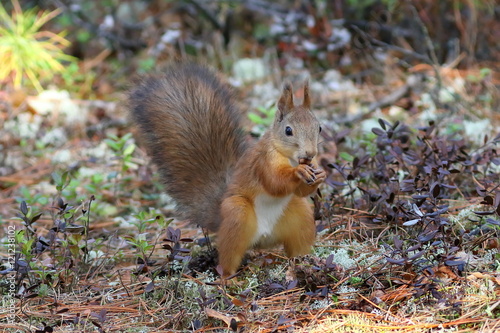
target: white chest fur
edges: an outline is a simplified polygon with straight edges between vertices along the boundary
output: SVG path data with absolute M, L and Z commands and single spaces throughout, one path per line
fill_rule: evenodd
M 257 231 L 253 239 L 253 243 L 256 244 L 263 237 L 270 235 L 279 219 L 282 215 L 290 200 L 293 194 L 283 197 L 275 197 L 264 194 L 260 194 L 255 199 L 254 206 L 257 219 Z

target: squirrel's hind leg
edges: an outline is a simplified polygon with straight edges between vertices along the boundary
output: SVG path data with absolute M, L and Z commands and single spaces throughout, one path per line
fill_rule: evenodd
M 230 276 L 235 273 L 240 265 L 246 251 L 251 247 L 251 243 L 257 230 L 257 221 L 254 209 L 252 203 L 245 198 L 240 196 L 232 196 L 223 200 L 221 207 L 221 215 L 222 219 L 217 236 L 218 249 L 219 255 L 219 264 L 222 266 L 224 277 Z
M 276 236 L 279 241 L 283 243 L 286 254 L 290 257 L 309 254 L 314 243 L 316 234 L 316 227 L 314 221 L 312 209 L 306 199 L 294 196 L 291 200 L 275 228 Z

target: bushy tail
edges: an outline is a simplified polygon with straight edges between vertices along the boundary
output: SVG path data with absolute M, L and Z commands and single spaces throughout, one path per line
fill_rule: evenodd
M 147 77 L 129 93 L 129 102 L 132 119 L 138 126 L 142 138 L 153 161 L 159 168 L 168 193 L 176 201 L 178 215 L 213 231 L 217 230 L 220 223 L 219 207 L 235 165 L 245 150 L 245 137 L 241 127 L 242 114 L 236 105 L 231 89 L 218 78 L 217 74 L 202 66 L 191 64 L 174 64 L 160 75 Z

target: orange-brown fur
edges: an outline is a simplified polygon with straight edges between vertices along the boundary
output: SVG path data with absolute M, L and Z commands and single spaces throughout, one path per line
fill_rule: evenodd
M 218 232 L 219 261 L 224 270 L 224 275 L 231 275 L 236 271 L 245 253 L 251 246 L 250 242 L 256 230 L 256 221 L 253 203 L 257 195 L 265 193 L 274 196 L 282 196 L 294 194 L 285 211 L 275 227 L 271 238 L 266 240 L 265 248 L 278 244 L 283 244 L 287 255 L 291 257 L 309 253 L 315 238 L 315 227 L 312 209 L 307 201 L 306 197 L 312 194 L 323 180 L 322 178 L 312 185 L 309 185 L 303 181 L 304 177 L 302 172 L 306 165 L 300 164 L 293 168 L 287 158 L 277 152 L 266 134 L 257 144 L 255 148 L 248 151 L 237 164 L 235 174 L 221 207 L 222 222 Z
M 278 104 L 278 109 L 274 125 L 254 146 L 247 148 L 240 127 L 240 113 L 236 108 L 231 95 L 215 74 L 202 67 L 190 64 L 176 66 L 169 69 L 158 84 L 158 78 L 148 79 L 133 91 L 129 98 L 132 108 L 132 116 L 139 125 L 153 159 L 159 166 L 167 186 L 167 191 L 177 202 L 182 215 L 201 225 L 217 232 L 217 239 L 220 263 L 226 277 L 236 272 L 246 251 L 252 247 L 267 247 L 282 243 L 288 256 L 295 256 L 309 253 L 316 235 L 313 213 L 306 197 L 314 193 L 327 174 L 319 168 L 316 159 L 319 130 L 319 124 L 310 110 L 310 101 L 308 85 L 304 86 L 304 100 L 302 105 L 294 105 L 291 85 L 286 84 Z M 279 216 L 263 227 L 262 221 L 268 222 L 266 214 L 269 210 L 270 216 Z M 275 212 L 273 202 L 279 203 Z M 259 222 L 258 214 L 265 219 Z

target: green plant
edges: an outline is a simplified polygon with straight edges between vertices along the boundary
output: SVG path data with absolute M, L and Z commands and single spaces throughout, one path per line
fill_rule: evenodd
M 33 267 L 32 262 L 35 257 L 37 239 L 35 229 L 33 225 L 42 215 L 42 213 L 35 212 L 24 200 L 20 204 L 19 210 L 17 217 L 21 219 L 25 229 L 16 231 L 15 236 L 15 243 L 18 244 L 19 256 L 16 261 L 17 266 L 19 267 L 17 271 L 17 279 L 21 279 L 27 276 L 31 279 L 29 272 Z
M 150 225 L 157 224 L 164 228 L 168 226 L 172 220 L 166 220 L 162 217 L 156 214 L 156 213 L 151 207 L 149 211 L 142 211 L 133 216 L 138 220 L 135 222 L 130 223 L 136 227 L 137 227 L 139 235 L 147 231 L 146 230 Z
M 60 13 L 60 8 L 50 12 L 43 11 L 39 13 L 37 8 L 33 8 L 23 11 L 18 0 L 12 0 L 14 11 L 10 17 L 4 8 L 0 3 L 0 64 L 0 80 L 12 79 L 15 88 L 20 88 L 25 76 L 38 91 L 43 91 L 39 78 L 50 79 L 56 73 L 65 71 L 62 62 L 74 62 L 76 59 L 64 53 L 63 49 L 71 43 L 63 37 L 63 33 L 57 34 L 46 30 L 40 31 L 41 27 Z
M 268 108 L 262 107 L 258 107 L 258 112 L 249 112 L 248 117 L 256 126 L 252 129 L 252 133 L 257 136 L 261 136 L 265 131 L 268 128 L 272 125 L 276 111 L 276 107 L 274 106 Z
M 44 206 L 48 204 L 49 200 L 47 197 L 40 193 L 31 193 L 30 189 L 27 186 L 23 186 L 19 188 L 19 190 L 20 196 L 17 196 L 16 199 L 17 202 L 20 203 L 25 200 L 28 205 L 39 205 Z
M 276 111 L 276 107 L 272 106 L 274 107 L 267 108 L 263 107 L 259 107 L 257 108 L 259 112 L 260 113 L 250 112 L 248 115 L 249 118 L 254 124 L 259 125 L 263 125 L 267 127 L 269 127 L 272 123 L 273 122 Z
M 466 76 L 467 80 L 474 83 L 478 83 L 482 81 L 488 77 L 491 76 L 492 72 L 493 71 L 489 68 L 484 67 L 482 68 L 481 68 L 478 74 L 470 74 Z
M 142 74 L 147 73 L 154 69 L 154 68 L 156 64 L 156 60 L 153 58 L 149 57 L 145 59 L 139 59 L 138 62 L 138 72 Z
M 146 238 L 147 234 L 146 233 L 142 233 L 137 235 L 126 237 L 125 238 L 128 242 L 136 248 L 138 252 L 138 262 L 142 264 L 143 265 L 147 264 L 148 257 L 149 258 L 152 254 L 152 250 L 154 249 L 154 245 L 150 244 L 150 243 Z M 142 270 L 137 270 L 140 271 Z
M 63 172 L 53 172 L 51 175 L 57 190 L 60 195 L 62 191 L 62 190 L 68 186 L 71 180 L 70 174 L 67 170 Z
M 114 160 L 120 161 L 118 164 L 120 169 L 108 174 L 108 178 L 114 180 L 114 194 L 116 195 L 118 192 L 118 187 L 122 188 L 132 177 L 123 177 L 129 169 L 134 170 L 138 168 L 138 165 L 132 161 L 133 157 L 133 153 L 135 150 L 136 146 L 132 141 L 132 133 L 128 133 L 120 138 L 113 134 L 108 134 L 106 139 L 104 141 L 107 145 L 113 151 L 114 155 Z M 121 176 L 120 182 L 117 180 Z
M 100 240 L 90 239 L 88 233 L 90 225 L 90 209 L 94 197 L 92 196 L 88 201 L 77 207 L 71 206 L 60 197 L 56 200 L 51 208 L 57 211 L 52 215 L 53 225 L 46 236 L 39 235 L 35 224 L 42 215 L 27 204 L 24 200 L 20 203 L 18 216 L 22 221 L 24 228 L 16 231 L 15 238 L 19 255 L 16 259 L 17 273 L 17 281 L 23 281 L 26 277 L 32 286 L 54 285 L 58 283 L 70 289 L 77 280 L 73 278 L 91 267 L 94 263 L 89 262 L 88 255 L 91 250 L 97 253 L 101 245 Z M 67 173 L 59 174 L 54 172 L 53 177 L 60 194 L 68 180 Z M 44 288 L 42 294 L 48 291 Z
M 76 62 L 72 62 L 61 72 L 61 76 L 66 86 L 66 89 L 72 93 L 77 93 L 80 98 L 84 98 L 92 95 L 93 91 L 93 85 L 97 75 L 96 75 L 95 71 L 82 69 L 79 66 Z
M 112 149 L 115 154 L 116 159 L 120 160 L 121 172 L 124 173 L 130 169 L 137 169 L 138 165 L 132 162 L 133 153 L 136 147 L 134 143 L 128 142 L 132 137 L 132 133 L 128 133 L 120 138 L 113 134 L 108 134 L 107 136 L 108 138 L 104 140 L 107 145 Z
M 152 282 L 144 289 L 148 292 L 153 290 L 155 285 L 154 280 L 163 272 L 160 270 L 153 273 L 150 269 L 151 262 L 150 258 L 153 254 L 156 245 L 164 229 L 168 227 L 169 233 L 172 228 L 167 226 L 172 222 L 172 219 L 167 220 L 163 217 L 155 214 L 154 210 L 149 209 L 149 212 L 143 211 L 135 215 L 136 220 L 138 221 L 131 223 L 138 228 L 138 234 L 134 234 L 133 236 L 126 236 L 123 238 L 137 249 L 136 259 L 138 266 L 135 275 L 143 273 L 151 274 Z M 158 224 L 163 230 L 157 234 L 154 240 L 147 240 L 148 233 L 145 231 L 151 224 Z

